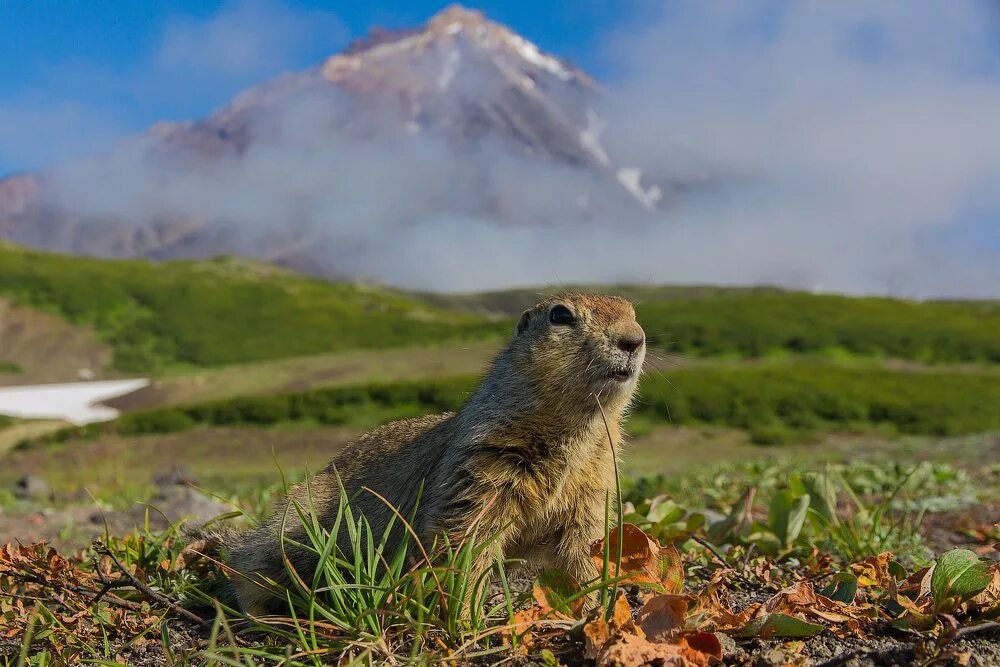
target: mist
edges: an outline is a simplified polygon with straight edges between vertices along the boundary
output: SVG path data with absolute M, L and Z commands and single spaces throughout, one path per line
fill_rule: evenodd
M 402 132 L 358 140 L 359 132 L 329 132 L 351 124 L 352 101 L 334 92 L 305 95 L 265 120 L 264 137 L 243 154 L 200 167 L 148 160 L 148 140 L 139 139 L 99 159 L 77 160 L 51 172 L 54 202 L 75 214 L 125 225 L 156 218 L 209 220 L 219 246 L 205 245 L 204 254 L 227 251 L 281 261 L 306 259 L 315 272 L 419 289 L 466 291 L 569 282 L 771 284 L 803 289 L 913 297 L 1000 297 L 1000 97 L 1000 32 L 988 5 L 973 2 L 859 3 L 670 2 L 650 21 L 607 34 L 601 54 L 618 74 L 606 86 L 598 110 L 607 126 L 599 142 L 617 165 L 642 167 L 645 181 L 678 186 L 661 209 L 647 213 L 607 174 L 526 157 L 497 142 L 458 152 L 436 135 Z M 188 26 L 198 43 L 217 41 L 233 54 L 225 14 L 206 27 Z M 175 27 L 156 63 L 176 67 L 189 37 Z M 261 65 L 230 58 L 218 66 L 242 76 Z M 295 43 L 295 33 L 308 23 L 287 19 L 278 44 Z M 235 20 L 246 22 L 246 12 L 230 11 Z

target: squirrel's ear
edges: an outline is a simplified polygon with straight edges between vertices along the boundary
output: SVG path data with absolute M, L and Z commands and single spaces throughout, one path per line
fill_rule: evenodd
M 524 311 L 517 324 L 516 329 L 516 333 L 519 334 L 523 333 L 527 328 L 530 321 L 530 311 Z

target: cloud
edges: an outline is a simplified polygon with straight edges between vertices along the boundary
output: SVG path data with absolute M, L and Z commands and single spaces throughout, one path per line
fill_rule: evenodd
M 706 266 L 681 262 L 658 272 L 665 279 L 761 281 L 857 292 L 891 292 L 906 295 L 967 294 L 1000 296 L 1000 256 L 973 249 L 986 224 L 973 224 L 966 213 L 970 206 L 1000 222 L 997 198 L 985 194 L 1000 175 L 1000 54 L 997 25 L 985 6 L 970 1 L 943 6 L 928 2 L 730 3 L 673 2 L 657 24 L 616 43 L 611 53 L 630 70 L 618 93 L 622 102 L 613 140 L 635 161 L 666 168 L 675 157 L 696 156 L 698 166 L 719 179 L 719 187 L 685 201 L 661 223 L 671 228 L 669 247 L 683 246 Z

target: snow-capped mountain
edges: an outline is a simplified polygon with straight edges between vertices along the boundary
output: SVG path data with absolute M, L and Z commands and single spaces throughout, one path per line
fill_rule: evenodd
M 661 187 L 647 182 L 638 166 L 617 163 L 613 148 L 602 143 L 604 94 L 588 75 L 475 11 L 452 5 L 417 30 L 375 31 L 309 71 L 288 74 L 246 91 L 203 121 L 162 123 L 102 155 L 42 173 L 0 179 L 0 237 L 36 247 L 102 256 L 201 257 L 223 253 L 255 256 L 325 275 L 355 275 L 359 270 L 349 261 L 373 243 L 392 241 L 394 231 L 431 217 L 473 218 L 501 225 L 539 225 L 607 217 L 631 205 L 638 215 L 661 205 Z

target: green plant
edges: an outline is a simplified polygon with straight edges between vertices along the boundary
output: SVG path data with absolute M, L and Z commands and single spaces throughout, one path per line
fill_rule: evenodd
M 919 533 L 923 512 L 899 512 L 894 507 L 910 477 L 905 477 L 889 492 L 874 502 L 864 502 L 842 476 L 813 477 L 814 483 L 809 485 L 820 501 L 810 508 L 810 514 L 816 525 L 824 547 L 848 560 L 854 561 L 888 551 L 921 561 L 926 559 L 927 552 Z M 837 490 L 841 490 L 849 506 L 845 511 L 837 511 Z M 803 490 L 807 487 L 800 479 L 792 479 Z
M 457 544 L 445 541 L 425 552 L 408 521 L 397 512 L 382 534 L 375 534 L 365 516 L 354 514 L 342 486 L 337 511 L 331 522 L 325 524 L 310 500 L 304 505 L 295 504 L 290 510 L 304 529 L 305 541 L 284 540 L 284 553 L 296 548 L 312 555 L 317 564 L 311 578 L 305 579 L 285 557 L 285 577 L 290 583 L 287 589 L 269 582 L 286 595 L 289 617 L 254 626 L 257 631 L 269 633 L 278 643 L 275 654 L 255 653 L 278 657 L 288 643 L 295 646 L 297 656 L 319 657 L 353 652 L 389 660 L 405 660 L 443 642 L 455 650 L 470 643 L 480 650 L 490 650 L 498 639 L 488 631 L 505 619 L 515 603 L 506 589 L 500 601 L 485 605 L 489 571 L 484 573 L 476 565 L 489 554 L 492 544 L 488 536 L 481 539 L 474 532 Z M 210 652 L 213 657 L 237 659 L 246 653 L 232 647 L 217 646 Z
M 0 360 L 0 374 L 18 374 L 23 372 L 23 369 L 17 364 L 13 362 L 1 359 Z
M 965 549 L 953 549 L 941 555 L 934 566 L 930 583 L 930 589 L 936 612 L 949 611 L 959 604 L 973 597 L 984 590 L 991 583 L 992 573 L 988 565 L 973 552 Z

